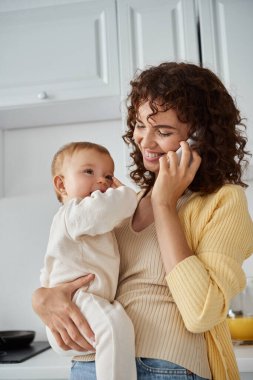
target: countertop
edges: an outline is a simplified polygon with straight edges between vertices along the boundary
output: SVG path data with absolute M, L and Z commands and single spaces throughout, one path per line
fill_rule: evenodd
M 253 345 L 241 345 L 237 346 L 234 346 L 234 350 L 236 357 L 240 373 L 248 372 L 253 374 Z M 253 375 L 252 378 L 253 380 Z
M 71 357 L 62 357 L 55 353 L 52 349 L 49 349 L 21 363 L 15 364 L 0 364 L 0 379 L 5 380 L 9 379 L 28 380 L 34 379 L 38 380 L 45 379 L 64 380 L 69 378 L 69 372 L 71 364 Z
M 71 364 L 71 358 L 67 357 L 61 357 L 54 353 L 52 349 L 49 349 L 20 364 L 0 364 L 0 379 L 5 380 L 9 379 L 28 380 L 65 380 L 69 378 L 69 372 Z M 253 345 L 248 346 L 244 345 L 242 346 L 235 346 L 234 348 L 239 368 L 241 374 L 251 373 L 250 377 L 247 378 L 253 379 Z

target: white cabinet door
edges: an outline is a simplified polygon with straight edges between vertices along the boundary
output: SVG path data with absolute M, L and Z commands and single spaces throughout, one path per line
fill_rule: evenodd
M 128 90 L 128 84 L 137 69 L 141 69 L 148 65 L 154 65 L 168 60 L 175 61 L 187 61 L 199 63 L 199 56 L 197 32 L 194 4 L 194 0 L 117 0 L 118 12 L 119 45 L 120 55 L 121 85 L 122 96 L 125 97 Z
M 253 53 L 253 0 L 198 0 L 202 54 L 203 64 L 216 72 L 236 100 L 243 117 L 247 118 L 246 123 L 249 140 L 248 149 L 253 152 L 253 114 L 252 99 L 253 73 L 252 69 Z M 252 167 L 249 171 L 249 177 L 253 177 Z
M 0 0 L 0 49 L 1 53 L 0 66 L 0 111 L 10 107 L 37 106 L 41 104 L 52 104 L 66 101 L 119 95 L 119 80 L 116 19 L 116 8 L 114 0 L 17 0 L 10 1 Z

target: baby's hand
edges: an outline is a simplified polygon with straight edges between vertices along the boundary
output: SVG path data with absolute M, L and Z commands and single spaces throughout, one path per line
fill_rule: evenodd
M 115 189 L 121 186 L 123 186 L 123 184 L 115 177 L 113 177 L 113 181 L 111 187 Z

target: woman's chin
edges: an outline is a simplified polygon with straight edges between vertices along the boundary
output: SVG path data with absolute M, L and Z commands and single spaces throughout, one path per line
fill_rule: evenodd
M 159 171 L 159 162 L 158 160 L 154 161 L 150 161 L 144 160 L 144 165 L 145 169 L 149 171 L 154 173 L 158 173 Z

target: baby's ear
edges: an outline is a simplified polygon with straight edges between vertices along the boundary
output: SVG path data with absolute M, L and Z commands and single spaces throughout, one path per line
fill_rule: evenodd
M 66 192 L 64 182 L 64 178 L 62 176 L 58 175 L 57 175 L 53 178 L 53 182 L 56 193 L 60 196 L 66 195 Z

